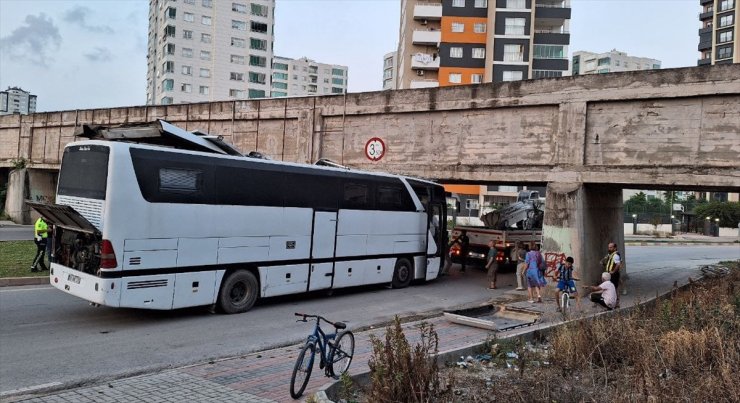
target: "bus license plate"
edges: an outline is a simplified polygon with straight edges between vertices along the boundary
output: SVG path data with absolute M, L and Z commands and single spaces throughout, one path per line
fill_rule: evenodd
M 81 278 L 78 276 L 71 274 L 69 274 L 68 277 L 68 281 L 78 284 L 80 284 Z

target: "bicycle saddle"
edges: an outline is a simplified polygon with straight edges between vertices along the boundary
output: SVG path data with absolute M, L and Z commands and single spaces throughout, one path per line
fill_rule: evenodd
M 347 327 L 345 323 L 341 322 L 334 322 L 334 324 L 333 324 L 335 328 L 341 330 L 346 328 Z

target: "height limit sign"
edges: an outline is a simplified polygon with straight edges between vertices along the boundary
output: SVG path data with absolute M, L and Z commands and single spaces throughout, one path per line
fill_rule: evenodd
M 384 155 L 386 150 L 385 144 L 381 138 L 377 137 L 373 137 L 366 143 L 365 150 L 366 157 L 372 161 L 377 161 L 381 159 Z

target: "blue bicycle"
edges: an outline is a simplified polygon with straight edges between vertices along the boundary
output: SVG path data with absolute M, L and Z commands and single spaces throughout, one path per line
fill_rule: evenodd
M 320 361 L 319 368 L 325 370 L 325 376 L 337 379 L 348 370 L 353 357 L 355 344 L 353 333 L 348 330 L 339 332 L 346 329 L 346 324 L 339 322 L 332 322 L 320 316 L 300 313 L 294 315 L 301 317 L 298 322 L 308 322 L 308 318 L 315 318 L 316 322 L 313 333 L 309 335 L 297 358 L 291 377 L 290 391 L 291 397 L 297 400 L 303 393 L 310 378 L 318 346 Z M 321 320 L 335 327 L 336 333 L 327 334 L 321 329 L 320 324 Z

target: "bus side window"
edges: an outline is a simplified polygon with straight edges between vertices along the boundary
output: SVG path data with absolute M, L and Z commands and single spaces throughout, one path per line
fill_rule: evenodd
M 344 186 L 344 191 L 342 208 L 351 209 L 369 209 L 369 190 L 367 185 L 351 182 L 347 182 Z

